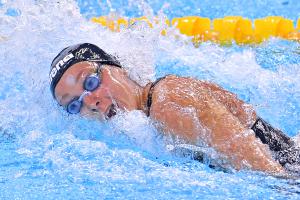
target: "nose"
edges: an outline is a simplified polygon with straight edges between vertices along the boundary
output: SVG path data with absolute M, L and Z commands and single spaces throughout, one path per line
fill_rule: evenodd
M 85 104 L 88 109 L 94 112 L 103 112 L 100 107 L 100 98 L 93 92 L 92 92 L 88 94 L 83 98 L 83 103 Z

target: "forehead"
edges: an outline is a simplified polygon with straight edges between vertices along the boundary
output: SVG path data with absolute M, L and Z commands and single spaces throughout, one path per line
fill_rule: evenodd
M 81 70 L 90 69 L 94 69 L 96 67 L 96 63 L 92 62 L 84 61 L 85 62 L 80 62 L 73 65 L 66 70 L 66 72 L 65 72 L 60 80 L 60 81 L 65 77 L 69 75 L 76 75 L 81 72 L 83 71 Z
M 78 87 L 76 87 L 78 80 L 82 77 L 81 76 L 95 69 L 97 64 L 92 62 L 84 61 L 85 62 L 80 62 L 73 65 L 69 68 L 66 71 L 61 78 L 56 86 L 55 91 L 55 95 L 59 103 L 60 103 L 61 98 L 66 95 L 71 95 L 75 92 L 76 95 L 76 88 L 78 89 Z

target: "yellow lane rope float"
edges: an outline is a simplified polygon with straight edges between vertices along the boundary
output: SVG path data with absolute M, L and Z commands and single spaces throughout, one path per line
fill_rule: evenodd
M 270 16 L 263 18 L 251 20 L 240 16 L 227 16 L 223 18 L 212 19 L 195 16 L 185 16 L 187 17 L 174 18 L 170 21 L 165 19 L 166 26 L 174 26 L 183 34 L 192 37 L 193 42 L 196 44 L 206 41 L 211 41 L 223 44 L 231 44 L 233 41 L 238 44 L 250 44 L 263 42 L 271 37 L 279 37 L 284 39 L 297 41 L 300 42 L 300 19 L 298 19 L 296 27 L 295 28 L 292 20 L 284 18 L 280 16 Z M 149 27 L 153 28 L 153 23 L 159 23 L 155 19 L 154 22 L 145 17 L 128 19 L 124 18 L 112 18 L 105 16 L 101 16 L 92 18 L 92 21 L 108 28 L 113 31 L 119 31 L 121 26 L 128 27 L 136 22 L 142 22 L 147 23 Z M 166 35 L 168 30 L 163 30 L 161 35 Z

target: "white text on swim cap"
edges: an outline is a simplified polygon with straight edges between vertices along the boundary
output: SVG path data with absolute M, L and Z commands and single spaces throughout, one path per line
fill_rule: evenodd
M 70 53 L 57 63 L 53 69 L 51 70 L 50 75 L 50 81 L 51 83 L 54 77 L 55 77 L 57 73 L 66 62 L 67 62 L 72 58 L 74 58 L 74 55 L 71 53 Z

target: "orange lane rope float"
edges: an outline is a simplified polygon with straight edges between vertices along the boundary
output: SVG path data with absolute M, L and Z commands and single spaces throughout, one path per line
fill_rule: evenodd
M 284 39 L 297 41 L 300 42 L 300 20 L 299 18 L 295 28 L 294 25 L 293 20 L 287 19 L 280 16 L 270 16 L 263 18 L 251 20 L 240 16 L 228 16 L 211 20 L 207 18 L 195 16 L 185 16 L 187 17 L 174 18 L 170 21 L 165 19 L 166 26 L 175 26 L 180 32 L 180 33 L 191 37 L 193 42 L 196 44 L 206 41 L 212 41 L 221 44 L 230 44 L 234 42 L 238 44 L 248 44 L 259 43 L 267 40 L 271 37 L 279 37 Z M 108 28 L 113 31 L 119 31 L 121 26 L 126 28 L 137 22 L 147 23 L 148 26 L 152 28 L 154 23 L 158 23 L 158 20 L 151 21 L 146 17 L 134 18 L 130 19 L 124 18 L 112 18 L 105 16 L 101 16 L 92 18 L 92 21 Z M 163 30 L 161 35 L 166 35 L 168 30 Z

